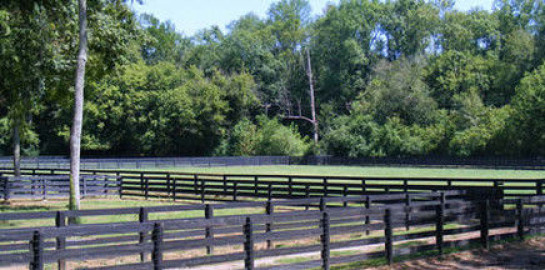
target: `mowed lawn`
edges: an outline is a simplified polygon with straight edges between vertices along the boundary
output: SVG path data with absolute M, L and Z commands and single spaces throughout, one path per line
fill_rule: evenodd
M 392 185 L 392 188 L 398 187 L 403 184 L 402 179 L 411 178 L 417 178 L 408 182 L 409 185 L 447 185 L 445 178 L 464 178 L 488 180 L 508 180 L 503 184 L 508 187 L 505 194 L 532 194 L 533 190 L 525 190 L 526 188 L 536 186 L 536 182 L 510 181 L 509 180 L 541 179 L 545 179 L 545 170 L 512 170 L 465 168 L 435 168 L 413 167 L 378 167 L 356 166 L 296 166 L 278 165 L 276 166 L 242 166 L 220 167 L 175 167 L 160 169 L 155 169 L 161 171 L 173 171 L 191 173 L 210 173 L 244 175 L 269 175 L 332 176 L 383 177 L 390 177 L 395 178 L 390 180 L 367 180 L 367 184 L 388 185 Z M 493 181 L 452 181 L 452 186 L 473 186 L 477 187 L 482 186 L 492 187 L 494 185 Z M 328 183 L 344 184 L 354 184 L 361 183 L 357 180 L 330 179 Z M 321 182 L 321 179 L 307 179 L 303 178 L 298 178 L 297 182 L 304 183 Z M 263 177 L 259 180 L 264 180 L 287 181 L 285 177 Z M 418 180 L 419 177 L 426 178 L 437 178 L 438 181 Z M 245 177 L 239 179 L 252 181 L 252 177 Z
M 484 169 L 462 168 L 426 168 L 404 167 L 376 167 L 354 166 L 295 166 L 279 165 L 277 166 L 243 166 L 221 167 L 175 167 L 160 169 L 155 169 L 161 171 L 174 171 L 192 173 L 209 173 L 232 174 L 259 174 L 282 175 L 308 175 L 331 176 L 355 176 L 378 177 L 449 177 L 495 179 L 537 179 L 541 178 L 545 179 L 545 170 L 541 171 L 537 170 L 504 170 Z

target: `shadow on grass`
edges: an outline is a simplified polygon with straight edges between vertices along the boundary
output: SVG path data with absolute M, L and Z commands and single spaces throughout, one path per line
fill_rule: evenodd
M 479 245 L 471 245 L 460 248 L 449 248 L 445 249 L 445 255 L 441 256 L 435 251 L 420 252 L 415 254 L 399 256 L 394 258 L 395 264 L 390 267 L 386 267 L 386 260 L 381 258 L 331 267 L 332 270 L 356 270 L 377 267 L 381 269 L 427 270 L 446 269 L 480 269 L 492 267 L 495 269 L 545 269 L 545 246 L 542 244 L 537 246 L 528 241 L 530 239 L 538 239 L 537 242 L 541 242 L 545 240 L 537 238 L 528 237 L 526 242 L 522 243 L 512 239 L 510 240 L 498 241 L 494 244 L 505 244 L 505 246 L 486 250 L 481 249 Z M 466 252 L 466 254 L 458 254 L 461 252 Z

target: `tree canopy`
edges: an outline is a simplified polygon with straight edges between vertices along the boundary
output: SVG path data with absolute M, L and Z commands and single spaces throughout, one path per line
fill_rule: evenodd
M 455 9 L 453 1 L 398 0 L 388 1 L 362 0 L 341 0 L 339 4 L 330 4 L 317 16 L 313 17 L 308 0 L 280 0 L 273 3 L 264 17 L 249 13 L 229 24 L 225 32 L 215 25 L 190 36 L 182 35 L 171 21 L 162 21 L 150 14 L 137 15 L 126 1 L 89 0 L 89 52 L 85 84 L 85 100 L 82 145 L 83 155 L 124 156 L 285 155 L 324 154 L 344 156 L 404 156 L 427 155 L 476 156 L 496 155 L 545 156 L 545 4 L 536 0 L 496 0 L 492 11 L 478 10 L 460 11 Z M 1 1 L 0 9 L 0 152 L 9 155 L 18 129 L 23 155 L 67 155 L 73 91 L 72 80 L 76 65 L 77 37 L 77 5 L 75 0 Z M 306 51 L 311 58 L 317 117 L 321 139 L 315 148 L 308 142 L 314 127 L 306 122 L 294 122 L 292 116 L 311 116 Z

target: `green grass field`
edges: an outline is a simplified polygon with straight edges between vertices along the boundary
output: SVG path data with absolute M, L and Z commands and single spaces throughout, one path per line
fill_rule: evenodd
M 451 169 L 435 168 L 393 167 L 372 167 L 350 166 L 293 166 L 279 165 L 277 166 L 244 166 L 222 167 L 176 167 L 161 169 L 155 169 L 162 171 L 166 170 L 193 173 L 210 173 L 233 174 L 261 174 L 284 175 L 317 175 L 340 176 L 363 176 L 406 177 L 463 177 L 497 179 L 509 179 L 520 178 L 524 179 L 545 178 L 545 171 L 529 170 L 506 170 L 453 168 Z

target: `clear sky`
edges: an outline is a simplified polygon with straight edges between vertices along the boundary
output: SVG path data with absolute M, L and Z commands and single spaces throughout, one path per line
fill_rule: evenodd
M 271 3 L 276 2 L 276 0 L 144 0 L 144 4 L 140 5 L 136 3 L 132 4 L 134 9 L 139 13 L 150 13 L 157 17 L 163 21 L 169 20 L 174 23 L 178 32 L 188 35 L 192 35 L 201 29 L 216 25 L 220 26 L 224 31 L 226 25 L 243 15 L 252 12 L 264 18 Z M 467 10 L 475 7 L 479 7 L 487 10 L 491 10 L 493 0 L 458 0 L 455 7 L 460 10 Z M 314 15 L 322 14 L 327 3 L 338 3 L 340 0 L 309 0 Z

